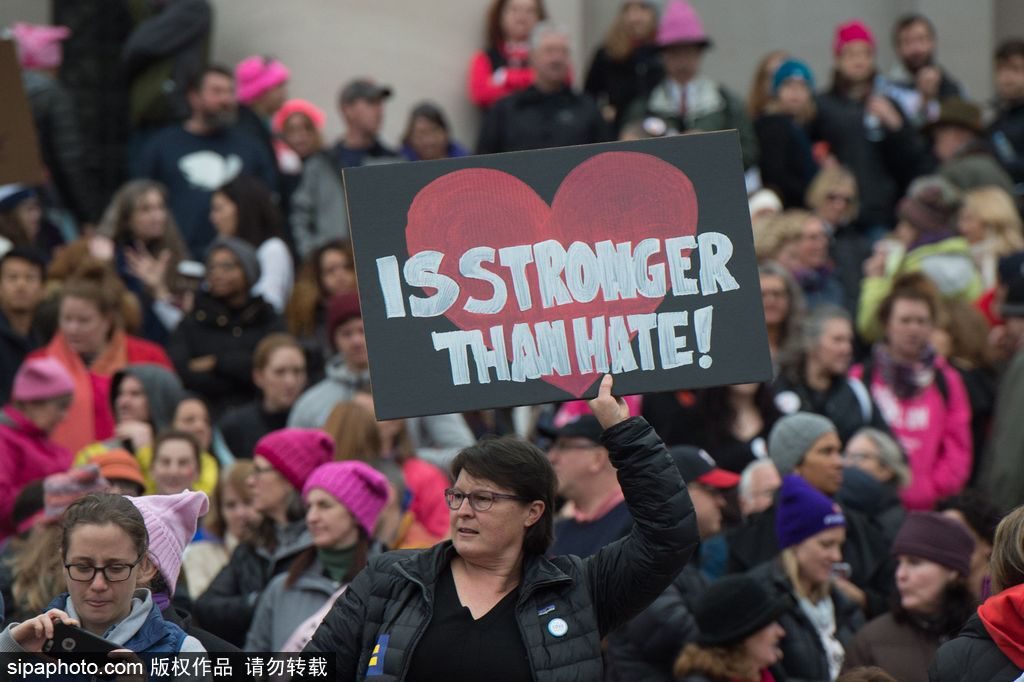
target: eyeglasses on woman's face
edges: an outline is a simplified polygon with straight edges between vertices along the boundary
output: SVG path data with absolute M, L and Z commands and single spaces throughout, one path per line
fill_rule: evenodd
M 466 493 L 450 487 L 444 491 L 445 500 L 448 507 L 453 511 L 457 511 L 461 508 L 464 501 L 468 498 L 472 509 L 479 512 L 488 511 L 494 504 L 496 500 L 507 500 L 530 501 L 522 496 L 499 493 L 488 491 L 475 491 Z
M 103 574 L 105 581 L 110 583 L 123 582 L 129 578 L 133 570 L 142 560 L 142 556 L 139 556 L 134 563 L 115 563 L 104 566 L 97 566 L 81 563 L 64 564 L 70 578 L 76 582 L 91 583 L 98 572 Z

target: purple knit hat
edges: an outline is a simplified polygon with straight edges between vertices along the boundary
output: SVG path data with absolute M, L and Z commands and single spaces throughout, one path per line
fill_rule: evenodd
M 956 520 L 935 512 L 912 512 L 906 517 L 893 542 L 891 553 L 895 556 L 903 555 L 921 558 L 954 570 L 965 577 L 970 571 L 970 560 L 975 547 L 975 541 L 963 524 Z
M 297 490 L 302 490 L 306 480 L 317 467 L 334 459 L 335 443 L 329 434 L 317 429 L 284 428 L 270 433 L 259 440 L 254 448 L 254 455 L 260 455 L 267 459 L 276 470 Z
M 846 527 L 845 518 L 838 504 L 811 486 L 805 479 L 794 473 L 784 477 L 779 493 L 776 511 L 776 530 L 779 548 L 783 549 L 796 545 L 818 533 L 833 527 Z
M 351 460 L 324 464 L 315 469 L 307 480 L 302 490 L 304 500 L 313 488 L 320 488 L 331 495 L 346 507 L 368 536 L 373 535 L 378 515 L 388 501 L 389 493 L 389 483 L 384 475 L 369 465 L 361 461 Z
M 174 495 L 147 495 L 127 498 L 142 514 L 149 536 L 148 555 L 167 585 L 170 596 L 173 596 L 181 566 L 183 553 L 195 534 L 199 518 L 209 511 L 209 502 L 205 493 L 187 490 Z

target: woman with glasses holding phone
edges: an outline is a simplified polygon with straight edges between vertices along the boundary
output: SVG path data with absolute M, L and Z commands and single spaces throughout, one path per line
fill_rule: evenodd
M 157 570 L 147 556 L 149 537 L 142 515 L 127 497 L 106 493 L 87 495 L 69 506 L 63 515 L 60 551 L 64 566 L 67 591 L 55 598 L 43 614 L 20 623 L 11 623 L 0 635 L 0 651 L 41 652 L 48 639 L 52 639 L 56 622 L 78 627 L 108 642 L 115 648 L 127 653 L 200 653 L 206 651 L 199 641 L 163 618 L 149 590 L 138 586 L 153 578 Z
M 377 676 L 394 680 L 518 680 L 603 679 L 601 638 L 644 608 L 666 588 L 693 553 L 698 541 L 695 514 L 681 477 L 660 439 L 642 417 L 630 418 L 625 402 L 611 396 L 612 378 L 606 375 L 591 408 L 605 430 L 602 436 L 636 525 L 624 540 L 608 545 L 587 560 L 572 556 L 545 557 L 552 540 L 556 476 L 544 453 L 526 442 L 510 439 L 484 440 L 461 451 L 452 462 L 453 486 L 446 491 L 452 539 L 425 550 L 387 553 L 373 559 L 332 608 L 305 650 L 336 654 L 338 679 L 361 680 Z
M 306 512 L 301 492 L 306 481 L 317 467 L 334 459 L 334 440 L 320 430 L 288 428 L 272 432 L 259 440 L 253 451 L 253 464 L 248 481 L 252 508 L 261 518 L 250 538 L 236 547 L 228 563 L 194 604 L 193 614 L 201 627 L 239 647 L 243 646 L 261 595 L 274 576 L 288 571 L 295 559 L 314 544 L 305 521 Z

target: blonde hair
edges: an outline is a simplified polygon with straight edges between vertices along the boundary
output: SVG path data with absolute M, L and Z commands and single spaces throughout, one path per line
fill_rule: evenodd
M 25 539 L 15 538 L 12 542 L 13 556 L 9 564 L 14 577 L 11 589 L 17 609 L 24 614 L 41 614 L 52 599 L 65 590 L 63 558 L 60 549 L 63 529 L 59 523 L 37 523 Z
M 1018 506 L 1003 518 L 996 528 L 990 561 L 990 565 L 993 593 L 997 593 L 1007 588 L 1024 583 L 1024 506 Z
M 825 167 L 814 177 L 807 190 L 805 201 L 806 205 L 813 211 L 818 211 L 825 202 L 828 194 L 832 192 L 842 185 L 852 185 L 854 198 L 847 207 L 844 219 L 848 223 L 856 217 L 859 211 L 859 188 L 855 177 L 850 170 L 842 166 Z
M 807 211 L 800 209 L 789 209 L 763 222 L 758 222 L 754 232 L 755 252 L 758 262 L 776 260 L 779 254 L 786 245 L 801 239 L 804 226 L 813 216 Z
M 248 479 L 252 473 L 254 465 L 251 459 L 238 459 L 226 471 L 221 474 L 211 496 L 209 512 L 203 519 L 203 527 L 216 537 L 224 540 L 227 528 L 227 523 L 223 509 L 225 490 L 230 487 L 246 504 L 251 504 L 251 491 L 248 484 Z M 243 541 L 248 538 L 236 538 Z
M 1024 230 L 1021 218 L 1012 198 L 1005 190 L 995 186 L 987 186 L 968 191 L 964 197 L 962 210 L 971 212 L 985 225 L 986 229 L 996 240 L 996 255 L 1004 256 L 1024 249 Z
M 374 416 L 364 407 L 354 400 L 336 403 L 322 429 L 335 439 L 335 460 L 360 460 L 369 462 L 378 459 L 382 453 L 382 443 Z
M 693 643 L 687 644 L 678 657 L 673 668 L 674 677 L 681 679 L 693 673 L 700 673 L 716 680 L 738 680 L 757 682 L 760 678 L 760 671 L 748 660 L 742 641 L 728 646 L 704 647 Z
M 620 11 L 605 37 L 604 47 L 608 57 L 614 61 L 624 61 L 630 56 L 634 49 L 634 42 L 628 26 L 625 21 L 625 15 L 628 4 L 624 2 Z M 647 4 L 648 10 L 654 15 L 648 35 L 644 36 L 643 42 L 651 42 L 657 31 L 658 22 L 657 12 L 651 5 Z
M 799 563 L 793 547 L 788 547 L 781 552 L 781 562 L 783 570 L 792 585 L 794 593 L 799 597 L 804 598 L 813 603 L 817 603 L 830 596 L 830 585 L 826 582 L 810 590 L 806 589 L 800 574 Z

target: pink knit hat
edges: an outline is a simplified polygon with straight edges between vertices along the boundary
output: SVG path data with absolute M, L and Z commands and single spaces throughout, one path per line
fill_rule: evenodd
M 16 42 L 19 60 L 22 67 L 28 69 L 43 69 L 56 68 L 61 65 L 63 56 L 61 42 L 71 36 L 71 30 L 64 26 L 38 25 L 21 22 L 16 22 L 12 27 L 11 31 Z
M 142 515 L 149 535 L 149 546 L 148 555 L 169 588 L 170 596 L 173 596 L 181 566 L 183 552 L 196 533 L 199 518 L 209 511 L 209 502 L 205 493 L 187 490 L 174 495 L 146 495 L 138 497 L 127 497 Z
M 11 396 L 13 400 L 26 402 L 46 400 L 62 396 L 73 394 L 75 388 L 72 378 L 66 369 L 56 359 L 48 357 L 25 360 L 18 370 L 15 376 Z
M 254 447 L 254 455 L 260 455 L 267 459 L 276 470 L 297 490 L 302 490 L 306 480 L 317 467 L 334 459 L 335 441 L 326 433 L 317 429 L 284 428 L 270 433 L 261 438 Z
M 282 134 L 285 123 L 293 114 L 300 114 L 304 115 L 310 119 L 317 130 L 322 131 L 326 118 L 324 112 L 318 107 L 309 101 L 302 99 L 289 99 L 282 106 L 272 117 L 272 130 L 277 134 Z
M 662 15 L 657 34 L 656 42 L 659 47 L 665 47 L 678 44 L 694 44 L 702 46 L 709 46 L 711 41 L 704 28 L 702 21 L 693 6 L 686 0 L 670 0 Z
M 834 42 L 834 53 L 837 57 L 843 48 L 850 43 L 859 41 L 866 42 L 874 49 L 876 45 L 874 37 L 869 27 L 862 20 L 854 19 L 837 26 Z
M 251 56 L 242 60 L 236 67 L 235 76 L 237 84 L 237 99 L 242 104 L 249 104 L 271 89 L 289 80 L 290 72 L 282 63 L 274 59 L 258 56 Z
M 315 488 L 323 489 L 346 507 L 368 536 L 372 536 L 379 513 L 388 501 L 389 493 L 389 483 L 385 476 L 369 465 L 361 461 L 349 460 L 324 464 L 315 469 L 306 481 L 302 491 L 304 500 L 308 498 L 308 494 Z
M 43 523 L 54 523 L 60 520 L 67 507 L 77 500 L 89 494 L 110 492 L 110 484 L 101 474 L 100 469 L 96 464 L 91 463 L 86 465 L 72 469 L 66 472 L 51 474 L 44 479 L 43 486 L 44 513 L 42 519 Z

